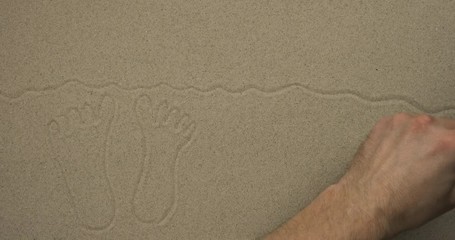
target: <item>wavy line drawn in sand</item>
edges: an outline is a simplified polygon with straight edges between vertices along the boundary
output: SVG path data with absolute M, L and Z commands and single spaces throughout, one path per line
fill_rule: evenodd
M 65 114 L 55 117 L 48 125 L 49 140 L 53 151 L 53 157 L 57 162 L 60 167 L 66 183 L 72 205 L 75 211 L 80 225 L 86 230 L 97 231 L 108 229 L 112 224 L 116 214 L 115 201 L 113 194 L 112 186 L 107 174 L 107 153 L 109 146 L 109 140 L 111 131 L 111 127 L 117 108 L 116 102 L 110 96 L 103 96 L 98 111 L 94 111 L 92 107 L 86 103 L 82 107 L 76 108 L 70 108 Z
M 227 93 L 233 95 L 241 95 L 246 94 L 249 92 L 254 92 L 268 96 L 271 95 L 281 94 L 294 89 L 299 89 L 309 94 L 318 96 L 324 98 L 350 98 L 373 105 L 379 105 L 390 103 L 402 103 L 420 112 L 425 112 L 429 114 L 438 114 L 455 109 L 455 103 L 437 107 L 425 107 L 417 101 L 407 96 L 390 94 L 384 95 L 377 97 L 370 96 L 363 94 L 359 91 L 351 90 L 327 90 L 319 89 L 299 83 L 293 83 L 270 89 L 262 88 L 252 85 L 248 85 L 240 89 L 229 89 L 217 84 L 208 88 L 201 88 L 193 86 L 175 86 L 165 83 L 160 83 L 148 86 L 138 86 L 129 88 L 121 86 L 116 83 L 110 83 L 99 85 L 85 83 L 78 79 L 70 79 L 59 84 L 38 89 L 32 88 L 26 89 L 14 95 L 8 95 L 0 90 L 0 100 L 11 102 L 16 101 L 25 95 L 30 94 L 34 95 L 49 91 L 53 91 L 55 90 L 71 84 L 79 84 L 90 89 L 96 89 L 115 88 L 119 90 L 130 91 L 149 90 L 161 87 L 166 87 L 172 90 L 193 92 L 201 94 L 210 94 L 214 92 L 218 92 Z
M 154 105 L 149 97 L 145 95 L 141 95 L 136 101 L 135 106 L 136 117 L 141 129 L 142 134 L 143 154 L 142 159 L 141 170 L 136 183 L 131 204 L 133 213 L 138 221 L 148 224 L 153 224 L 159 226 L 163 226 L 168 223 L 176 211 L 178 203 L 178 176 L 177 171 L 181 150 L 190 143 L 196 129 L 196 125 L 189 115 L 185 113 L 178 108 L 173 106 L 169 106 L 166 100 Z

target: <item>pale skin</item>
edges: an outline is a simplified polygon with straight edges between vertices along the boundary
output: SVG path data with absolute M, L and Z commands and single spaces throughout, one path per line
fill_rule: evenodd
M 378 121 L 358 151 L 345 175 L 336 183 L 328 187 L 310 204 L 287 222 L 264 238 L 268 240 L 283 239 L 309 240 L 330 239 L 338 240 L 365 239 L 373 240 L 378 239 L 388 239 L 404 231 L 418 227 L 455 207 L 455 120 L 434 117 L 427 115 L 413 115 L 405 113 L 400 113 L 392 116 L 387 116 Z

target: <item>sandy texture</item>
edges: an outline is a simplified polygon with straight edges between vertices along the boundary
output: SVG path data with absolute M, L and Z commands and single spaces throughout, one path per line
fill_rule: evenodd
M 252 239 L 271 231 L 307 204 L 324 188 L 338 179 L 372 126 L 381 116 L 403 111 L 455 117 L 455 2 L 445 0 L 423 1 L 219 1 L 18 1 L 7 0 L 0 3 L 0 239 Z M 455 215 L 449 213 L 419 229 L 400 235 L 396 239 L 455 239 Z

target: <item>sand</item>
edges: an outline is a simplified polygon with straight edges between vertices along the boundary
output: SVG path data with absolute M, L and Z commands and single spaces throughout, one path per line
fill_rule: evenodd
M 339 179 L 362 141 L 379 117 L 403 111 L 455 118 L 455 2 L 443 0 L 427 1 L 250 1 L 1 1 L 0 7 L 0 239 L 253 239 L 274 229 L 304 207 L 322 190 Z M 455 239 L 455 215 L 450 212 L 420 228 L 400 235 L 395 239 Z

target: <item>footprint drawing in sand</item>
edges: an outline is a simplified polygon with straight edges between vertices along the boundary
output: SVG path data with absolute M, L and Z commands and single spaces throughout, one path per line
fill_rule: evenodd
M 141 171 L 133 197 L 132 202 L 133 213 L 139 221 L 146 223 L 152 223 L 160 226 L 166 224 L 174 213 L 177 206 L 177 199 L 178 195 L 176 170 L 180 151 L 184 146 L 188 144 L 192 137 L 196 127 L 194 122 L 190 119 L 189 115 L 183 112 L 178 108 L 169 105 L 167 101 L 163 101 L 153 106 L 150 98 L 144 95 L 139 98 L 135 105 L 135 109 L 138 121 L 142 131 L 143 137 L 144 154 Z
M 86 104 L 79 108 L 71 108 L 64 114 L 53 119 L 49 124 L 49 137 L 54 153 L 54 157 L 59 164 L 67 184 L 71 200 L 78 218 L 82 227 L 91 230 L 101 230 L 106 228 L 112 223 L 115 213 L 114 199 L 112 193 L 112 188 L 106 172 L 106 161 L 108 137 L 116 109 L 116 105 L 112 98 L 105 96 L 96 112 L 90 105 Z

